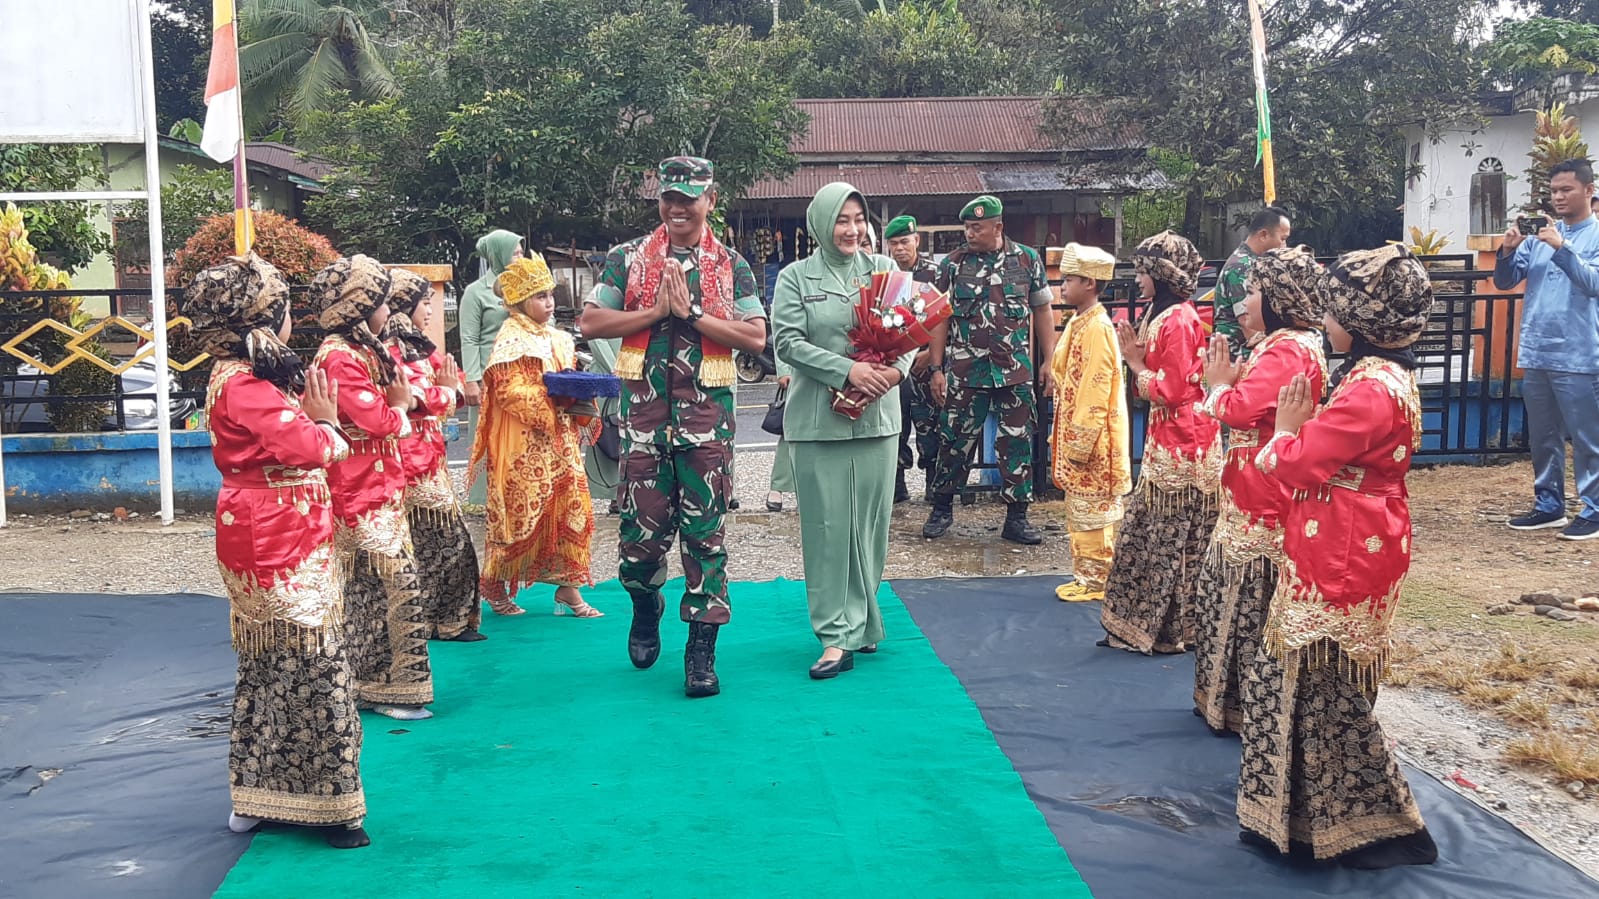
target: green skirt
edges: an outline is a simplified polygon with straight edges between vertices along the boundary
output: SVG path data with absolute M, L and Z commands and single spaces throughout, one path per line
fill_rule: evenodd
M 799 512 L 808 604 L 813 630 L 823 646 L 853 650 L 882 641 L 884 634 L 876 596 L 886 562 L 897 456 L 897 436 L 829 441 L 798 441 L 790 443 Z

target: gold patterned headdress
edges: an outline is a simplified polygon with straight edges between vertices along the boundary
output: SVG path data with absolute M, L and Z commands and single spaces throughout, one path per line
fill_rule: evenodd
M 1061 276 L 1076 275 L 1101 282 L 1107 282 L 1114 279 L 1115 257 L 1100 248 L 1082 245 L 1072 242 L 1064 247 L 1060 262 Z
M 528 257 L 512 261 L 496 280 L 495 291 L 505 302 L 507 306 L 515 306 L 538 294 L 551 291 L 555 288 L 554 278 L 544 258 L 539 253 L 529 252 Z

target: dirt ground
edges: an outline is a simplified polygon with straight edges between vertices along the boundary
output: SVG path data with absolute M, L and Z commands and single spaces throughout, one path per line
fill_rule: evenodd
M 1417 551 L 1396 624 L 1397 660 L 1377 708 L 1389 735 L 1404 758 L 1530 833 L 1553 850 L 1599 877 L 1599 613 L 1584 613 L 1568 624 L 1537 615 L 1531 607 L 1489 610 L 1539 591 L 1572 599 L 1599 589 L 1599 573 L 1592 564 L 1599 544 L 1556 541 L 1554 531 L 1516 533 L 1503 522 L 1529 502 L 1531 467 L 1524 461 L 1503 466 L 1417 470 L 1410 479 Z M 85 510 L 80 518 L 14 516 L 0 535 L 0 592 L 222 592 L 214 561 L 210 514 L 185 513 L 165 529 L 149 513 L 121 520 L 106 510 Z M 916 501 L 895 508 L 887 577 L 988 576 L 1058 573 L 1070 570 L 1067 542 L 1048 503 L 1035 506 L 1034 521 L 1047 529 L 1043 547 L 1016 547 L 997 539 L 1004 508 L 991 502 L 956 508 L 956 525 L 947 537 L 930 545 L 918 535 L 928 507 Z M 737 489 L 745 510 L 733 514 L 728 536 L 731 577 L 741 580 L 803 577 L 795 512 L 764 512 L 766 469 L 740 458 Z M 601 579 L 615 571 L 615 517 L 600 514 L 594 548 L 594 572 Z

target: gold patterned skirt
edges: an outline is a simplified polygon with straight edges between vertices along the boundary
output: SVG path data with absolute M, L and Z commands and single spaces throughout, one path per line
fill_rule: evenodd
M 1230 560 L 1214 546 L 1200 574 L 1197 611 L 1194 705 L 1209 727 L 1217 731 L 1241 732 L 1243 719 L 1241 686 L 1244 679 L 1252 675 L 1254 658 L 1261 645 L 1266 618 L 1277 583 L 1277 565 L 1271 558 L 1261 555 L 1241 564 Z
M 478 630 L 481 623 L 478 558 L 446 469 L 442 465 L 406 488 L 405 500 L 418 574 L 419 601 L 430 638 L 453 639 L 468 630 Z
M 229 767 L 233 811 L 238 815 L 303 825 L 334 825 L 360 822 L 366 813 L 359 764 L 363 736 L 353 676 L 338 639 L 313 647 L 268 648 L 240 655 L 230 734 Z
M 1332 859 L 1374 843 L 1415 834 L 1425 827 L 1419 810 L 1373 711 L 1376 689 L 1366 690 L 1341 674 L 1346 661 L 1337 645 L 1327 641 L 1289 652 L 1283 661 L 1263 648 L 1256 653 L 1251 674 L 1243 683 L 1244 728 L 1237 810 L 1241 827 L 1273 843 L 1280 852 L 1289 853 L 1291 844 L 1309 848 L 1316 859 Z
M 363 520 L 356 529 L 337 524 L 336 541 L 344 570 L 345 634 L 344 643 L 362 703 L 424 706 L 434 698 L 427 642 L 428 626 L 419 599 L 419 581 L 407 521 L 398 500 Z
M 1192 487 L 1170 492 L 1146 483 L 1133 493 L 1116 536 L 1114 560 L 1106 584 L 1100 622 L 1108 633 L 1111 645 L 1140 652 L 1179 653 L 1196 640 L 1196 599 L 1200 571 L 1217 517 L 1214 497 Z

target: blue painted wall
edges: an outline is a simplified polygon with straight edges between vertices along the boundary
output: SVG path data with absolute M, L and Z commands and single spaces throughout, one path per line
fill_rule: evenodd
M 119 506 L 144 513 L 159 511 L 159 481 L 157 435 L 153 432 L 106 432 L 91 434 L 10 435 L 0 438 L 8 513 L 41 513 L 88 509 L 106 512 Z M 222 480 L 211 459 L 209 434 L 204 431 L 173 431 L 174 506 L 187 510 L 212 510 Z
M 8 512 L 29 514 L 78 510 L 109 511 L 119 506 L 144 513 L 160 510 L 157 436 L 154 432 L 105 432 L 92 434 L 7 435 L 0 439 Z M 173 431 L 174 507 L 189 511 L 213 510 L 222 479 L 211 458 L 209 433 L 205 431 Z M 461 438 L 460 427 L 453 419 L 446 424 L 446 440 L 453 442 Z

